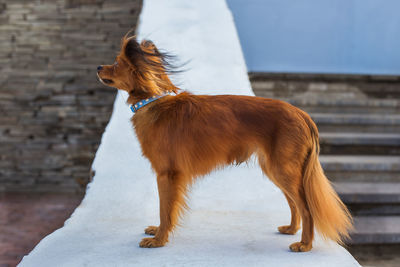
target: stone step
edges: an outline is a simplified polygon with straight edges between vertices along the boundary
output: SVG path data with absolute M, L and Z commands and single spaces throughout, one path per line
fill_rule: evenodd
M 340 195 L 343 201 L 347 203 L 371 203 L 375 204 L 390 203 L 400 203 L 400 183 L 378 183 L 343 182 L 339 183 L 334 183 L 334 187 Z
M 359 98 L 370 98 L 389 99 L 396 98 L 400 99 L 400 92 L 399 88 L 400 82 L 400 76 L 390 76 L 364 75 L 310 74 L 274 73 L 249 73 L 252 87 L 256 95 L 275 98 L 280 97 L 294 98 L 299 97 L 312 97 L 317 95 L 319 99 L 331 94 L 335 98 L 346 98 L 350 97 Z
M 326 113 L 310 113 L 311 116 L 317 125 L 320 132 L 358 132 L 381 133 L 400 133 L 400 114 L 348 114 Z
M 300 108 L 305 111 L 309 113 L 346 113 L 369 114 L 373 113 L 376 114 L 400 114 L 400 99 L 357 99 L 359 98 L 339 99 L 322 97 L 317 99 L 301 98 L 280 98 L 280 99 Z
M 394 133 L 363 133 L 357 132 L 353 133 L 339 132 L 321 132 L 320 136 L 321 154 L 345 154 L 350 155 L 354 154 L 371 155 L 400 155 L 400 134 Z
M 400 156 L 379 156 L 357 155 L 320 155 L 320 160 L 325 173 L 330 180 L 336 182 L 400 182 Z
M 351 240 L 347 241 L 350 245 L 387 244 L 400 244 L 400 216 L 355 216 L 354 218 L 355 232 L 351 234 Z
M 353 215 L 393 215 L 400 216 L 400 183 L 379 183 L 357 182 L 340 182 L 338 183 L 333 183 L 335 188 L 343 202 L 349 207 Z

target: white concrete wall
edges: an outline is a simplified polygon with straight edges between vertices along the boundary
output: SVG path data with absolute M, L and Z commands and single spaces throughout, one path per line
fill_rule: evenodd
M 227 0 L 233 13 L 249 71 L 284 72 L 339 73 L 383 74 L 400 75 L 400 0 L 305 0 L 301 1 L 287 0 Z

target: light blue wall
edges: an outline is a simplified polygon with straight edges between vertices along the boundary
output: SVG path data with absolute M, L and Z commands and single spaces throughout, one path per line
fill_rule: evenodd
M 386 74 L 400 74 L 400 0 L 226 0 L 234 16 L 242 47 L 249 71 L 286 72 L 337 73 Z

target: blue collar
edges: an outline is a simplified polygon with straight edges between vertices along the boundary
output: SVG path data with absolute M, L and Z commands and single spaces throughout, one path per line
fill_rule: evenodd
M 133 105 L 130 106 L 131 111 L 134 113 L 136 113 L 139 109 L 152 102 L 165 96 L 170 94 L 171 93 L 169 90 L 168 92 L 161 95 L 153 96 L 150 98 L 142 100 Z

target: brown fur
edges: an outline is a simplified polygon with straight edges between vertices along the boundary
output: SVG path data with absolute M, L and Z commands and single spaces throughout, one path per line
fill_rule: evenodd
M 205 175 L 217 168 L 232 164 L 244 162 L 253 154 L 257 155 L 261 169 L 283 192 L 288 202 L 292 216 L 290 225 L 278 227 L 279 231 L 284 234 L 294 234 L 299 230 L 301 220 L 303 227 L 301 241 L 290 245 L 291 251 L 309 251 L 312 247 L 314 227 L 325 237 L 340 243 L 347 237 L 352 225 L 351 216 L 325 176 L 318 159 L 319 150 L 318 131 L 315 124 L 305 112 L 285 102 L 264 98 L 248 96 L 222 95 L 213 96 L 205 95 L 195 95 L 184 92 L 173 96 L 166 96 L 142 108 L 133 116 L 132 121 L 144 155 L 148 158 L 157 176 L 160 205 L 160 223 L 159 227 L 151 226 L 145 230 L 145 234 L 156 235 L 152 238 L 144 238 L 140 243 L 140 247 L 161 247 L 167 242 L 170 231 L 174 229 L 186 205 L 185 201 L 189 187 L 197 178 Z M 117 64 L 105 66 L 98 72 L 100 79 L 108 85 L 129 92 L 128 103 L 133 104 L 139 101 L 167 91 L 178 92 L 178 88 L 174 86 L 167 76 L 168 68 L 167 55 L 160 53 L 151 41 L 143 41 L 140 45 L 133 36 L 129 38 L 124 36 L 121 51 L 116 60 Z

